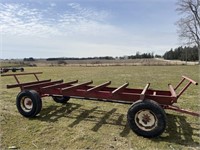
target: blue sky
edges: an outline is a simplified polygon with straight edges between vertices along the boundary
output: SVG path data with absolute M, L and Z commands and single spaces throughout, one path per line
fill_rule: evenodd
M 175 24 L 179 17 L 176 11 L 176 0 L 72 0 L 74 1 L 65 0 L 0 0 L 0 14 L 1 58 L 19 58 L 32 57 L 37 58 L 60 57 L 83 57 L 106 56 L 116 56 L 133 55 L 137 52 L 143 53 L 150 52 L 161 55 L 165 52 L 180 45 L 177 34 L 177 28 Z

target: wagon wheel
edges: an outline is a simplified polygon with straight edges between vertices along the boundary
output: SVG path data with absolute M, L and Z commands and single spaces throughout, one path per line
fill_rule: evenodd
M 58 103 L 63 103 L 63 104 L 69 101 L 70 97 L 66 96 L 52 96 L 53 100 Z
M 24 68 L 20 68 L 20 71 L 23 72 L 24 72 Z
M 155 137 L 161 135 L 164 131 L 166 127 L 166 116 L 165 112 L 155 101 L 149 100 L 139 100 L 130 107 L 128 111 L 127 117 L 130 128 L 138 135 L 140 135 L 144 137 L 149 137 L 147 138 Z
M 12 72 L 16 72 L 16 68 L 12 68 Z
M 18 95 L 16 99 L 16 105 L 18 110 L 20 114 L 26 117 L 33 117 L 37 115 L 41 110 L 42 106 L 42 102 L 39 95 L 36 91 L 32 90 L 28 91 L 29 90 L 24 90 L 26 91 L 21 91 Z

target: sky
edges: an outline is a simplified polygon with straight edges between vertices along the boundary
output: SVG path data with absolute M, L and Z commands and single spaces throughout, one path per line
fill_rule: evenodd
M 177 31 L 176 22 L 180 17 L 176 11 L 176 0 L 72 0 L 0 0 L 0 44 L 1 46 L 0 59 L 23 58 L 33 57 L 36 58 L 63 57 L 76 57 L 115 56 L 135 55 L 136 52 L 143 53 L 152 53 L 162 55 L 167 51 L 180 45 L 178 38 Z

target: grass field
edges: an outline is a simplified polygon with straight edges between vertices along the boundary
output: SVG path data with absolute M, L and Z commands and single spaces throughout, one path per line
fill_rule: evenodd
M 22 117 L 18 112 L 15 105 L 15 99 L 20 89 L 6 89 L 5 85 L 15 83 L 15 80 L 10 77 L 1 77 L 0 120 L 1 128 L 1 149 L 8 149 L 12 146 L 22 150 L 32 150 L 37 149 L 41 150 L 74 149 L 97 149 L 124 150 L 128 149 L 137 150 L 143 149 L 148 150 L 177 150 L 181 149 L 186 150 L 200 149 L 200 121 L 198 117 L 194 117 L 187 115 L 170 111 L 166 111 L 167 113 L 168 123 L 166 131 L 159 137 L 151 139 L 144 138 L 136 135 L 128 128 L 126 121 L 126 117 L 129 106 L 120 104 L 89 101 L 84 101 L 75 99 L 71 99 L 67 104 L 63 105 L 55 103 L 50 97 L 43 99 L 43 109 L 37 117 L 30 119 Z M 151 88 L 157 89 L 168 90 L 168 83 L 175 85 L 180 79 L 183 74 L 199 82 L 199 66 L 111 66 L 109 67 L 25 67 L 25 72 L 43 71 L 43 75 L 41 75 L 41 79 L 46 79 L 50 78 L 53 80 L 64 79 L 65 82 L 78 79 L 81 82 L 93 80 L 95 85 L 111 80 L 114 87 L 119 86 L 128 80 L 130 88 L 143 88 L 149 81 L 151 84 Z M 177 105 L 183 108 L 195 111 L 199 111 L 199 86 L 192 85 L 178 101 Z M 29 81 L 33 78 L 19 78 L 24 81 Z
M 44 59 L 37 59 L 34 61 L 24 61 L 21 59 L 5 60 L 1 60 L 0 62 L 0 66 L 3 67 L 26 67 L 30 66 L 47 67 L 52 67 L 52 66 L 56 67 L 60 66 L 69 67 L 75 67 L 79 66 L 84 67 L 94 67 L 113 66 L 153 66 L 151 65 L 156 66 L 183 65 L 195 65 L 199 63 L 197 62 L 189 62 L 174 60 L 167 60 L 160 58 L 154 58 L 150 59 L 121 59 L 109 60 L 101 59 L 103 60 L 98 59 L 88 60 L 69 60 L 57 61 L 59 60 L 51 61 L 47 61 Z

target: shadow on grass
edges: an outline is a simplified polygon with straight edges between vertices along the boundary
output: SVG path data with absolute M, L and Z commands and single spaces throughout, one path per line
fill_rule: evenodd
M 42 109 L 41 113 L 35 118 L 42 121 L 51 122 L 55 122 L 59 120 L 59 118 L 65 117 L 68 118 L 75 120 L 67 126 L 72 128 L 77 125 L 83 121 L 97 122 L 91 130 L 95 132 L 97 132 L 103 125 L 107 124 L 124 127 L 121 133 L 120 132 L 120 136 L 125 137 L 130 133 L 130 129 L 127 123 L 126 122 L 126 115 L 117 113 L 117 109 L 115 108 L 113 108 L 109 111 L 107 111 L 99 110 L 98 107 L 95 107 L 91 109 L 84 109 L 81 107 L 82 105 L 74 103 L 68 103 L 61 106 L 55 106 L 57 105 L 50 106 L 47 108 Z M 69 115 L 76 110 L 78 110 L 73 115 Z
M 69 114 L 75 110 L 81 107 L 83 105 L 72 103 L 66 103 L 68 104 L 64 104 L 61 106 L 56 106 L 54 105 L 47 108 L 42 109 L 41 114 L 40 112 L 39 116 L 35 117 L 39 120 L 49 122 L 54 122 L 58 121 L 59 118 L 66 117 L 67 114 Z
M 84 109 L 81 104 L 71 103 L 67 103 L 67 104 L 60 106 L 52 106 L 43 109 L 38 117 L 35 117 L 39 120 L 49 122 L 54 122 L 58 121 L 59 118 L 64 117 L 68 118 L 74 121 L 67 126 L 71 128 L 81 123 L 83 121 L 95 122 L 95 124 L 91 129 L 92 131 L 97 132 L 104 125 L 109 124 L 111 125 L 123 127 L 123 130 L 118 134 L 122 137 L 127 137 L 130 132 L 132 132 L 128 125 L 126 121 L 126 114 L 122 114 L 115 112 L 118 110 L 115 108 L 113 108 L 108 111 L 106 111 L 98 109 L 98 107 L 94 107 L 90 109 Z M 160 136 L 156 138 L 152 138 L 151 140 L 155 142 L 162 142 L 173 143 L 186 146 L 194 147 L 198 147 L 200 143 L 193 139 L 194 138 L 198 139 L 199 137 L 198 130 L 199 132 L 199 126 L 196 128 L 192 127 L 186 120 L 186 117 L 177 115 L 167 114 L 167 119 L 168 125 L 164 133 Z
M 199 125 L 197 128 L 192 127 L 186 120 L 186 118 L 185 116 L 181 116 L 177 115 L 167 114 L 167 117 L 168 125 L 163 135 L 165 136 L 161 136 L 156 138 L 151 139 L 155 142 L 162 142 L 164 141 L 169 143 L 173 143 L 185 146 L 195 147 L 199 147 L 200 143 L 194 140 L 193 138 L 199 138 L 199 133 L 198 135 L 199 127 L 198 129 Z

